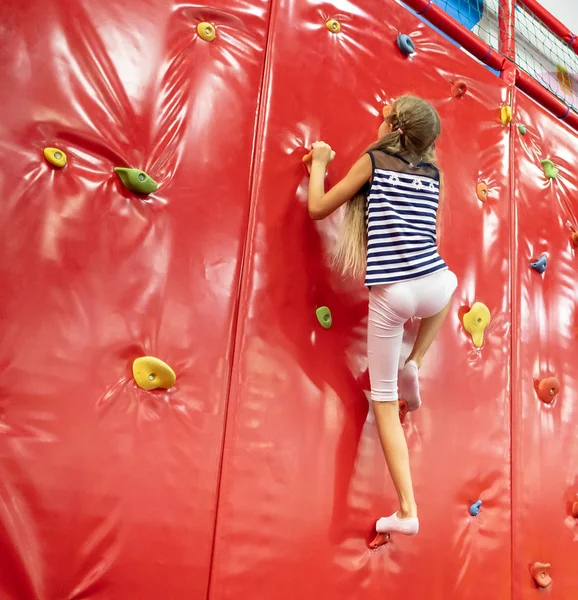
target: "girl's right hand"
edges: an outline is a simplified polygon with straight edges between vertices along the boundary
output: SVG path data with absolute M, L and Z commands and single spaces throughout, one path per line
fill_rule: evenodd
M 307 168 L 310 173 L 312 163 L 322 164 L 325 168 L 335 157 L 335 153 L 327 143 L 320 141 L 312 143 L 312 150 L 307 155 L 303 157 L 303 161 L 307 167 Z

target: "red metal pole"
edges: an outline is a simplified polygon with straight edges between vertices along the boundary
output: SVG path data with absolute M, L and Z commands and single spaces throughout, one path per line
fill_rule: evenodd
M 432 0 L 403 0 L 405 4 L 412 8 L 418 15 L 423 16 L 430 22 L 441 30 L 457 42 L 477 58 L 492 68 L 497 70 L 502 71 L 504 64 L 504 58 L 495 50 L 433 3 Z
M 573 128 L 578 130 L 578 114 L 568 105 L 562 101 L 535 80 L 524 72 L 518 69 L 516 76 L 516 86 L 550 111 L 556 116 L 567 123 Z
M 509 60 L 505 61 L 501 76 L 508 84 L 515 85 L 516 73 L 515 34 L 515 4 L 516 0 L 500 0 L 498 16 L 499 34 L 499 49 L 501 54 Z
M 535 0 L 517 0 L 518 4 L 525 7 L 528 11 L 538 18 L 548 29 L 561 38 L 572 48 L 574 52 L 578 54 L 578 38 L 572 32 Z

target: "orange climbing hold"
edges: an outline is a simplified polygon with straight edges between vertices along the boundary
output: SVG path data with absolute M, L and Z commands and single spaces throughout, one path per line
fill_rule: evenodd
M 545 588 L 551 585 L 552 581 L 550 574 L 551 565 L 548 563 L 544 563 L 536 562 L 531 568 L 531 574 L 535 581 L 538 587 Z
M 485 202 L 488 196 L 488 191 L 487 184 L 484 182 L 478 182 L 476 189 L 477 196 L 480 201 Z
M 576 500 L 572 505 L 571 513 L 574 518 L 578 519 L 578 494 L 576 497 Z
M 170 389 L 176 380 L 176 375 L 172 368 L 161 360 L 151 356 L 146 356 L 135 359 L 133 363 L 133 374 L 136 384 L 143 389 L 150 390 L 161 388 L 166 389 Z
M 491 319 L 491 315 L 487 306 L 480 302 L 475 302 L 471 308 L 463 317 L 463 325 L 465 330 L 471 335 L 474 345 L 479 348 L 483 345 L 484 339 L 484 333 L 486 328 L 489 324 Z
M 574 247 L 577 248 L 578 248 L 578 232 L 573 232 L 571 235 L 571 241 Z
M 535 379 L 534 384 L 539 400 L 547 404 L 551 404 L 554 400 L 560 389 L 560 385 L 558 379 L 555 377 L 549 377 L 539 381 Z

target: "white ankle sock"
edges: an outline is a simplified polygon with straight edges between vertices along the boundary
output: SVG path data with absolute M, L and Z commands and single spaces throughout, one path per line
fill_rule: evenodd
M 417 517 L 401 519 L 395 513 L 389 517 L 381 517 L 376 523 L 376 531 L 379 533 L 386 533 L 397 532 L 406 535 L 414 535 L 418 533 L 419 529 L 419 521 Z

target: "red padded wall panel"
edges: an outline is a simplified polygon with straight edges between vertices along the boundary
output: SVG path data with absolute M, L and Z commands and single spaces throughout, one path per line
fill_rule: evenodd
M 320 8 L 316 3 L 280 1 L 271 22 L 267 77 L 259 138 L 246 271 L 244 275 L 224 458 L 211 598 L 344 599 L 395 597 L 449 600 L 504 598 L 510 595 L 510 484 L 509 293 L 510 219 L 508 129 L 500 125 L 500 106 L 505 94 L 500 81 L 393 2 L 385 6 L 367 1 Z M 324 255 L 333 238 L 337 219 L 317 224 L 310 222 L 305 204 L 307 179 L 300 160 L 305 148 L 319 137 L 332 144 L 338 155 L 331 166 L 327 184 L 334 184 L 376 134 L 382 100 L 410 90 L 431 99 L 441 112 L 445 129 L 439 147 L 447 184 L 442 252 L 460 281 L 449 320 L 422 371 L 424 407 L 405 421 L 423 530 L 415 540 L 394 537 L 390 545 L 372 554 L 366 547 L 376 517 L 393 510 L 395 502 L 372 420 L 367 418 L 365 339 L 367 296 L 361 284 L 344 281 L 331 274 Z M 460 325 L 458 314 L 463 305 L 483 301 L 494 315 L 484 348 L 477 351 Z M 413 35 L 418 53 L 408 60 L 397 51 L 396 35 L 401 32 Z M 317 323 L 314 310 L 327 304 L 333 312 L 333 328 L 324 331 Z M 465 78 L 469 92 L 461 100 L 450 97 L 452 79 Z M 476 181 L 486 182 L 491 192 L 485 205 L 476 198 Z M 481 498 L 484 504 L 479 518 L 469 517 L 469 505 Z M 324 25 L 330 17 L 341 21 L 341 33 L 334 35 Z
M 548 598 L 568 600 L 577 597 L 576 562 L 578 558 L 578 521 L 571 516 L 572 503 L 578 499 L 578 439 L 576 435 L 578 416 L 578 378 L 576 360 L 578 324 L 576 274 L 578 267 L 578 254 L 570 240 L 571 232 L 578 230 L 578 177 L 576 173 L 576 133 L 568 129 L 520 92 L 517 96 L 516 121 L 526 126 L 528 132 L 524 137 L 514 128 L 514 197 L 516 250 L 513 263 L 516 273 L 514 293 L 516 320 L 512 322 L 516 332 L 513 356 L 516 403 L 513 414 L 513 487 L 514 541 L 513 554 L 515 597 L 524 600 L 536 597 L 536 588 L 530 575 L 530 566 L 535 562 L 550 563 L 553 582 Z M 551 405 L 539 401 L 532 382 L 553 376 L 559 379 L 561 390 Z M 549 158 L 558 168 L 558 178 L 548 180 L 540 162 Z M 544 253 L 548 258 L 547 270 L 542 275 L 530 268 L 530 263 Z
M 237 288 L 249 206 L 248 186 L 258 94 L 263 65 L 268 9 L 266 3 L 221 0 L 218 9 L 165 1 L 61 0 L 51 3 L 33 0 L 1 5 L 2 118 L 0 152 L 2 160 L 0 230 L 2 235 L 0 445 L 0 598 L 4 600 L 61 600 L 65 598 L 205 598 L 207 593 Z M 132 359 L 149 353 L 170 363 L 179 378 L 170 393 L 142 391 L 131 380 Z M 160 184 L 157 192 L 143 199 L 124 188 L 113 169 L 116 165 L 143 168 Z M 44 146 L 57 146 L 68 154 L 68 166 L 57 171 L 41 156 Z M 217 40 L 209 44 L 197 36 L 196 25 L 205 20 L 218 22 Z

